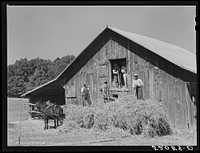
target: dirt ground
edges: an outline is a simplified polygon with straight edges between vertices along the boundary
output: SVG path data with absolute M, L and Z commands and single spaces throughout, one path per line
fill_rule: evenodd
M 20 106 L 18 100 L 8 99 L 8 110 L 7 137 L 8 135 L 7 142 L 8 146 L 145 146 L 160 145 L 164 145 L 171 146 L 169 145 L 197 146 L 197 136 L 196 132 L 180 131 L 174 131 L 172 135 L 159 137 L 150 138 L 144 137 L 141 135 L 132 135 L 125 132 L 120 133 L 119 135 L 115 133 L 114 134 L 107 132 L 101 132 L 94 129 L 85 129 L 81 128 L 68 131 L 63 130 L 63 125 L 54 130 L 53 125 L 55 124 L 51 120 L 49 124 L 51 129 L 44 130 L 44 120 L 36 120 L 28 118 L 27 107 L 23 104 L 28 102 L 25 99 L 22 103 L 23 103 L 22 111 L 21 126 L 21 135 L 20 132 L 20 110 Z M 19 142 L 19 136 L 20 138 L 20 145 Z

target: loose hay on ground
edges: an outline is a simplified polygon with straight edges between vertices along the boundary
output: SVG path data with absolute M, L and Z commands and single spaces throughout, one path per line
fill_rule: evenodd
M 63 125 L 68 127 L 72 122 L 75 127 L 90 129 L 91 128 L 95 128 L 104 131 L 106 131 L 113 128 L 113 127 L 122 129 L 131 133 L 132 134 L 142 134 L 149 137 L 160 136 L 167 135 L 172 133 L 172 128 L 169 121 L 166 109 L 160 102 L 154 102 L 150 100 L 136 100 L 133 95 L 128 95 L 130 96 L 123 97 L 114 102 L 99 105 L 97 103 L 91 107 L 87 107 L 72 105 L 68 105 L 66 109 L 66 123 L 67 124 Z

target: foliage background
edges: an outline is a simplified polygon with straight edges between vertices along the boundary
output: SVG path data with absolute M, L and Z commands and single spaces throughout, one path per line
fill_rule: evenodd
M 24 93 L 49 81 L 53 79 L 60 74 L 63 69 L 70 64 L 75 57 L 74 55 L 66 55 L 61 58 L 57 57 L 54 61 L 38 58 L 27 60 L 27 58 L 23 58 L 19 60 L 18 60 L 12 65 L 8 65 L 7 68 L 7 96 L 10 97 L 19 97 Z

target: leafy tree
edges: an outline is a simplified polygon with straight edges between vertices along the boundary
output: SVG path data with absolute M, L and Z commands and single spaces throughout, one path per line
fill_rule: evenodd
M 54 61 L 41 59 L 39 57 L 35 59 L 32 59 L 28 61 L 27 58 L 22 59 L 18 60 L 12 65 L 8 65 L 7 70 L 7 82 L 8 86 L 7 95 L 10 96 L 19 96 L 24 93 L 49 81 L 53 79 L 57 76 L 64 70 L 66 66 L 70 64 L 70 62 L 76 57 L 73 55 L 68 55 L 61 58 L 57 57 Z

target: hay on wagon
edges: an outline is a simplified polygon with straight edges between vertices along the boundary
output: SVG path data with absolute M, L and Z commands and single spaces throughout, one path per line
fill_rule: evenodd
M 132 134 L 142 134 L 149 137 L 160 136 L 167 135 L 172 133 L 172 128 L 170 122 L 168 118 L 167 112 L 163 104 L 159 102 L 155 102 L 150 100 L 136 100 L 133 95 L 129 95 L 119 99 L 116 101 L 104 104 L 102 102 L 101 105 L 96 104 L 91 107 L 86 107 L 74 105 L 68 105 L 65 111 L 66 115 L 66 118 L 64 126 L 68 126 L 72 123 L 80 128 L 84 128 L 88 129 L 93 128 L 98 129 L 103 131 L 107 131 L 109 129 L 115 128 L 119 128 L 127 131 Z

